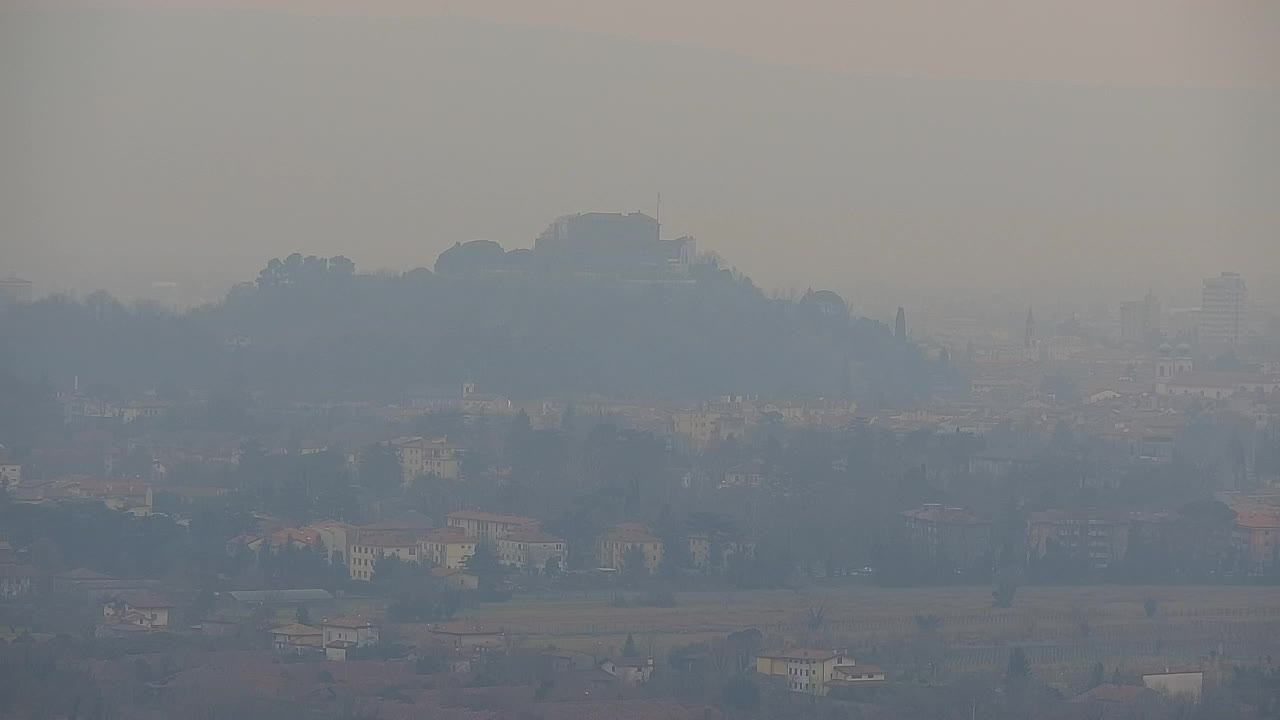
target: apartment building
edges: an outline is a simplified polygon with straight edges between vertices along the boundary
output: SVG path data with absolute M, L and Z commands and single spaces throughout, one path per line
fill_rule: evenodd
M 1037 559 L 1053 551 L 1074 559 L 1085 562 L 1094 569 L 1103 569 L 1122 562 L 1127 555 L 1130 538 L 1135 531 L 1135 525 L 1142 517 L 1121 512 L 1057 510 L 1032 513 L 1028 520 L 1028 536 L 1029 554 Z
M 498 540 L 514 532 L 537 530 L 540 524 L 537 519 L 523 516 L 475 511 L 455 511 L 446 515 L 446 526 L 462 529 L 469 538 L 487 541 L 496 545 Z
M 503 564 L 531 571 L 543 571 L 553 559 L 557 567 L 564 568 L 567 558 L 567 546 L 563 538 L 537 530 L 517 530 L 497 540 L 497 552 L 500 560 Z
M 399 457 L 404 478 L 403 483 L 408 486 L 420 475 L 434 475 L 446 480 L 457 480 L 461 473 L 460 456 L 462 447 L 449 443 L 446 438 L 403 438 L 392 443 Z
M 422 561 L 420 537 L 412 533 L 374 530 L 359 530 L 351 538 L 348 555 L 348 563 L 351 579 L 365 581 L 372 579 L 377 562 L 388 557 L 396 557 L 402 561 L 416 563 Z
M 1201 342 L 1207 348 L 1217 350 L 1237 348 L 1245 338 L 1247 327 L 1248 290 L 1244 280 L 1240 274 L 1235 272 L 1224 272 L 1216 278 L 1207 278 L 1203 280 L 1201 311 L 1199 315 L 1198 330 Z
M 432 531 L 421 541 L 422 557 L 437 567 L 451 570 L 465 567 L 468 559 L 476 552 L 477 538 L 469 537 L 461 527 L 452 526 Z
M 930 503 L 902 513 L 901 517 L 905 543 L 916 555 L 929 558 L 933 562 L 947 565 L 955 569 L 964 570 L 976 568 L 991 562 L 992 552 L 991 522 L 970 510 Z

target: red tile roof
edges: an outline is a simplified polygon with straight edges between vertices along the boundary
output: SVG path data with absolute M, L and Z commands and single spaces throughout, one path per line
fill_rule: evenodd
M 1280 529 L 1280 509 L 1273 510 L 1252 509 L 1239 511 L 1236 520 L 1236 526 L 1248 529 Z

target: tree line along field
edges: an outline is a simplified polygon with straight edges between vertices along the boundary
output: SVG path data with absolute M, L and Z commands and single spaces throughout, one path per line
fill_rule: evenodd
M 614 592 L 555 595 L 490 604 L 467 610 L 460 621 L 504 629 L 527 647 L 551 646 L 597 654 L 617 652 L 628 634 L 662 661 L 670 650 L 749 628 L 760 629 L 767 645 L 839 646 L 890 667 L 910 664 L 923 632 L 916 616 L 936 616 L 937 671 L 955 675 L 1002 670 L 1010 648 L 1021 645 L 1034 665 L 1047 676 L 1074 676 L 1099 661 L 1109 669 L 1117 665 L 1202 665 L 1220 655 L 1251 663 L 1273 653 L 1280 657 L 1280 592 L 1268 587 L 1071 586 L 1020 588 L 1013 609 L 993 609 L 989 587 L 906 588 L 812 587 L 799 591 L 700 592 L 676 594 L 676 607 L 616 606 Z M 425 629 L 401 626 L 409 638 Z M 823 615 L 815 631 L 812 618 L 816 611 Z

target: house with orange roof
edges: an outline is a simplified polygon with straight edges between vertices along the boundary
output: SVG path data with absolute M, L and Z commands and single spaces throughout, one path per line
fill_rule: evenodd
M 1280 508 L 1271 506 L 1252 505 L 1236 508 L 1237 514 L 1234 531 L 1235 543 L 1245 561 L 1257 569 L 1274 564 L 1280 556 L 1277 551 L 1280 546 Z

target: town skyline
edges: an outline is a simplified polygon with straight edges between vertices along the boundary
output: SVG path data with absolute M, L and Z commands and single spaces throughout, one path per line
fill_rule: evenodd
M 1280 55 L 1280 4 L 1269 0 L 925 0 L 0 0 L 0 720 L 1260 720 L 1280 710 Z

